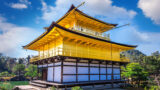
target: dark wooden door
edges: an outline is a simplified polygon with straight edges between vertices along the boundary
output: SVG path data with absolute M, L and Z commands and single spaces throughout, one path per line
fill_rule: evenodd
M 42 71 L 42 80 L 45 80 L 46 82 L 47 78 L 47 69 L 45 67 Z

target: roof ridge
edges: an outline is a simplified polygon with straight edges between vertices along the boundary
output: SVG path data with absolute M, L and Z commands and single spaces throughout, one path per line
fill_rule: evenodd
M 114 24 L 108 23 L 104 21 L 97 19 L 89 15 L 88 15 L 80 10 L 78 9 L 72 4 L 69 9 L 64 16 L 61 16 L 63 17 L 56 21 L 57 24 L 59 22 L 68 15 L 68 13 L 74 9 L 75 7 L 76 9 L 74 10 L 85 16 L 91 19 L 95 19 L 94 20 L 107 25 L 113 25 L 114 27 L 118 25 L 119 24 Z

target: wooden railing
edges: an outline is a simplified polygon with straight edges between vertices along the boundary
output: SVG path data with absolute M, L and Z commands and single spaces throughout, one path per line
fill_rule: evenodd
M 51 51 L 53 52 L 45 55 L 35 56 L 30 59 L 30 62 L 32 62 L 43 59 L 55 56 L 60 55 L 65 56 L 69 56 L 74 57 L 72 56 L 77 57 L 89 58 L 100 59 L 104 60 L 103 57 L 107 57 L 107 55 L 103 54 L 98 54 L 91 52 L 83 53 L 85 52 L 70 49 L 64 48 L 58 48 L 54 49 L 54 51 Z M 116 57 L 118 58 L 114 60 L 110 60 L 113 61 L 128 62 L 130 62 L 130 60 L 126 57 L 122 57 L 120 58 Z M 107 58 L 106 60 L 108 60 Z
M 98 38 L 107 40 L 111 40 L 110 39 L 109 35 L 105 34 L 107 35 L 104 34 L 100 35 L 96 35 L 82 31 L 73 29 L 70 29 L 70 30 L 78 32 L 84 34 Z

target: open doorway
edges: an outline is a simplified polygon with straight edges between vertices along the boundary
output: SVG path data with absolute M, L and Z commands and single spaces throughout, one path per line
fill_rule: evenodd
M 47 72 L 48 74 L 47 70 L 48 72 L 47 68 L 43 68 L 42 71 L 42 80 L 47 81 Z

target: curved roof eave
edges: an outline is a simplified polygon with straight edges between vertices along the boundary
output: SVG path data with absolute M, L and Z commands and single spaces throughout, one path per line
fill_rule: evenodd
M 131 45 L 123 44 L 111 41 L 103 39 L 98 38 L 91 36 L 87 35 L 77 32 L 71 30 L 59 25 L 55 22 L 52 22 L 51 26 L 48 28 L 47 32 L 44 33 L 39 37 L 27 45 L 22 47 L 24 48 L 28 46 L 29 46 L 37 41 L 42 38 L 49 33 L 52 29 L 52 28 L 57 27 L 63 30 L 76 34 L 86 37 L 98 40 L 110 43 L 119 45 L 124 46 L 136 48 L 138 46 L 136 45 Z
M 103 39 L 91 36 L 87 35 L 77 32 L 71 30 L 59 25 L 58 25 L 56 22 L 54 26 L 66 31 L 76 34 L 90 38 L 98 40 L 103 41 L 110 43 L 119 45 L 124 46 L 136 48 L 138 46 L 136 45 L 129 45 L 115 42 Z
M 84 13 L 78 9 L 72 4 L 70 8 L 64 16 L 55 22 L 57 23 L 64 19 L 68 14 L 68 13 L 74 9 L 75 7 L 76 9 L 74 10 L 85 16 L 88 18 L 92 19 L 96 21 L 107 25 L 111 25 L 115 27 L 119 24 L 112 24 L 99 20 L 88 15 Z

